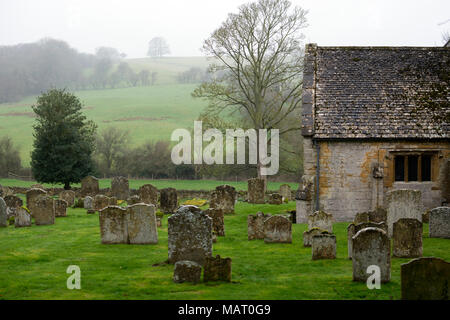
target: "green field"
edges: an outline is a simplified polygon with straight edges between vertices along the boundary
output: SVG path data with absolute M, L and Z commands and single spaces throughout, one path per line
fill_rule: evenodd
M 158 245 L 105 245 L 100 243 L 100 235 L 98 214 L 87 215 L 85 209 L 68 209 L 68 217 L 57 218 L 54 225 L 16 229 L 12 226 L 0 229 L 0 242 L 2 246 L 0 253 L 0 299 L 400 299 L 400 265 L 410 260 L 392 258 L 392 281 L 382 285 L 380 290 L 368 290 L 365 283 L 352 282 L 352 262 L 347 257 L 346 223 L 334 223 L 334 231 L 337 237 L 337 259 L 311 261 L 311 248 L 302 247 L 302 234 L 308 227 L 304 224 L 293 225 L 293 244 L 265 244 L 263 240 L 247 241 L 247 215 L 261 210 L 267 213 L 283 213 L 296 207 L 294 202 L 281 205 L 254 205 L 238 202 L 236 206 L 236 214 L 225 216 L 225 237 L 219 237 L 217 243 L 213 244 L 213 254 L 232 258 L 232 283 L 219 282 L 192 284 L 176 284 L 172 282 L 173 266 L 165 264 L 158 266 L 152 266 L 166 260 L 168 252 L 167 233 L 167 215 L 163 221 L 163 227 L 158 230 L 159 241 Z M 424 256 L 435 256 L 450 261 L 450 241 L 445 239 L 429 239 L 428 234 L 428 225 L 424 224 L 423 247 Z M 78 265 L 81 270 L 81 290 L 67 290 L 66 285 L 67 277 L 66 270 L 69 265 Z

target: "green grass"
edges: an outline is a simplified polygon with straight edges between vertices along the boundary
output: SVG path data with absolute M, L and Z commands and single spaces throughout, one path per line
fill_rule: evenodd
M 380 290 L 369 290 L 364 283 L 352 282 L 352 263 L 347 257 L 346 223 L 335 223 L 334 228 L 337 239 L 337 259 L 311 261 L 311 248 L 302 247 L 302 234 L 308 226 L 302 224 L 293 225 L 293 244 L 266 244 L 261 240 L 247 241 L 247 215 L 261 210 L 267 213 L 282 213 L 295 207 L 295 202 L 281 205 L 255 205 L 239 202 L 236 206 L 236 214 L 225 216 L 226 237 L 219 237 L 213 248 L 213 254 L 232 258 L 232 283 L 223 282 L 192 284 L 176 284 L 172 282 L 173 265 L 151 266 L 167 260 L 167 215 L 163 221 L 163 227 L 158 229 L 159 241 L 158 245 L 102 245 L 100 241 L 98 214 L 88 216 L 83 209 L 68 209 L 68 217 L 56 219 L 55 225 L 15 229 L 11 227 L 0 229 L 0 299 L 400 299 L 400 265 L 410 260 L 392 258 L 392 281 L 382 285 Z M 450 261 L 450 240 L 428 238 L 428 225 L 424 225 L 424 256 L 436 256 Z M 69 265 L 78 265 L 81 269 L 81 290 L 67 290 L 66 285 L 67 277 L 66 270 Z

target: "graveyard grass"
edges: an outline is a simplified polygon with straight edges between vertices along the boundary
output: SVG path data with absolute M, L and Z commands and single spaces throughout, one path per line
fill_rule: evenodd
M 380 290 L 368 290 L 365 283 L 352 282 L 352 261 L 347 259 L 347 223 L 335 223 L 334 228 L 337 239 L 337 259 L 311 261 L 311 248 L 302 247 L 302 233 L 308 227 L 304 224 L 293 225 L 293 244 L 265 244 L 263 240 L 247 241 L 247 216 L 260 210 L 266 213 L 284 213 L 295 208 L 295 201 L 280 205 L 253 205 L 239 201 L 236 206 L 236 215 L 225 215 L 225 237 L 219 237 L 217 243 L 213 244 L 213 254 L 232 258 L 232 283 L 219 282 L 192 284 L 176 284 L 172 281 L 173 265 L 151 266 L 167 260 L 167 214 L 163 220 L 163 227 L 158 229 L 159 243 L 155 245 L 101 245 L 98 213 L 88 216 L 85 209 L 68 209 L 68 217 L 57 218 L 54 225 L 23 228 L 8 227 L 0 229 L 0 269 L 2 274 L 0 278 L 0 299 L 400 299 L 400 265 L 411 259 L 392 258 L 391 283 L 382 284 Z M 435 256 L 450 261 L 450 241 L 445 239 L 429 239 L 428 234 L 428 225 L 424 224 L 423 244 L 425 256 Z M 67 275 L 66 270 L 69 265 L 78 265 L 81 269 L 81 290 L 70 290 L 66 288 Z

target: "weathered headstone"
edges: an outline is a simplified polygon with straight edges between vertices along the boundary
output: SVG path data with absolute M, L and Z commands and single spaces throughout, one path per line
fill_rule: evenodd
M 178 207 L 178 202 L 176 189 L 172 188 L 165 188 L 160 190 L 160 208 L 161 212 L 169 214 L 174 213 Z
M 15 215 L 14 223 L 16 228 L 23 227 L 30 227 L 31 225 L 31 216 L 30 214 L 25 208 L 21 207 L 19 208 L 17 208 Z
M 306 247 L 311 247 L 312 245 L 312 239 L 314 235 L 316 235 L 328 233 L 328 231 L 317 228 L 313 228 L 303 233 L 303 246 Z
M 284 201 L 291 201 L 292 196 L 292 192 L 290 186 L 286 184 L 284 184 L 280 186 L 279 191 L 279 195 L 280 193 Z
M 222 209 L 218 209 L 210 208 L 204 211 L 212 220 L 212 227 L 213 233 L 217 235 L 218 236 L 225 236 L 224 223 L 224 214 Z
M 83 178 L 81 182 L 81 189 L 80 193 L 82 197 L 89 196 L 93 197 L 99 193 L 99 181 L 96 177 L 90 176 L 86 176 L 88 177 Z
M 364 222 L 362 223 L 357 224 L 351 223 L 347 228 L 347 232 L 348 252 L 348 258 L 351 259 L 352 257 L 352 246 L 353 236 L 357 234 L 356 233 L 365 228 L 371 227 L 374 228 L 379 228 L 387 232 L 387 224 L 384 222 L 374 223 L 376 222 Z
M 55 199 L 54 202 L 55 213 L 55 217 L 66 217 L 67 215 L 67 209 L 68 205 L 67 201 L 66 201 L 62 199 Z
M 122 176 L 116 176 L 118 177 L 113 177 L 111 183 L 111 195 L 115 197 L 120 200 L 125 200 L 129 197 L 130 193 L 129 188 L 129 183 L 128 179 Z
M 283 216 L 279 215 L 274 216 L 270 217 L 264 221 L 264 242 L 269 243 L 292 243 L 292 225 L 291 221 L 287 218 Z
M 272 193 L 274 194 L 270 194 L 269 199 L 269 204 L 280 205 L 283 203 L 283 199 L 282 195 L 277 193 Z
M 73 207 L 74 208 L 84 208 L 84 198 L 77 198 Z
M 176 283 L 180 283 L 187 282 L 196 283 L 200 282 L 201 274 L 202 267 L 197 262 L 184 260 L 182 261 L 178 261 L 175 263 L 174 270 L 173 281 Z
M 110 204 L 110 200 L 107 196 L 103 195 L 96 195 L 94 198 L 94 209 L 97 211 L 99 211 L 109 206 Z
M 134 195 L 127 198 L 127 203 L 129 206 L 132 205 L 140 203 L 143 203 L 139 197 L 138 195 Z
M 333 233 L 333 218 L 331 214 L 327 214 L 326 212 L 322 211 L 317 211 L 312 214 L 308 214 L 308 229 L 318 228 L 321 229 L 328 231 L 329 233 Z
M 431 257 L 415 258 L 407 263 L 401 265 L 401 296 L 403 300 L 450 300 L 450 263 L 439 258 Z
M 271 217 L 271 214 L 265 214 L 261 212 L 259 212 L 254 215 L 248 215 L 247 221 L 248 223 L 248 240 L 259 239 L 264 239 L 264 221 L 270 217 Z
M 88 210 L 94 209 L 94 200 L 91 196 L 87 196 L 84 198 L 84 202 L 83 207 Z
M 7 211 L 7 207 L 5 202 L 3 198 L 0 197 L 0 227 L 6 227 L 8 226 Z
M 127 225 L 127 209 L 116 206 L 108 206 L 99 210 L 99 216 L 101 236 L 101 242 L 104 244 L 123 244 L 128 242 Z
M 71 207 L 75 204 L 75 192 L 71 190 L 63 190 L 59 195 L 59 199 L 65 200 L 70 208 Z
M 356 214 L 353 222 L 355 225 L 366 222 L 369 222 L 369 213 L 367 212 L 361 212 Z
M 158 192 L 157 188 L 150 184 L 146 184 L 142 186 L 141 186 L 138 191 L 139 199 L 140 197 L 141 201 L 147 204 L 152 204 L 156 206 L 158 205 Z
M 416 219 L 406 218 L 402 218 L 393 223 L 393 256 L 403 258 L 416 258 L 422 256 L 422 229 L 423 231 L 422 223 Z
M 216 257 L 207 257 L 205 261 L 204 268 L 204 277 L 203 275 L 204 282 L 213 281 L 222 281 L 231 282 L 231 276 L 232 258 L 221 258 L 220 255 L 216 255 Z
M 204 264 L 206 257 L 211 256 L 212 252 L 212 219 L 198 208 L 194 206 L 181 206 L 177 212 L 168 218 L 168 251 L 169 263 L 174 263 L 178 261 L 185 260 L 194 261 L 202 265 Z
M 387 221 L 387 213 L 386 209 L 379 207 L 377 207 L 374 211 L 370 211 L 369 214 L 369 221 L 372 222 L 378 223 Z
M 430 211 L 429 226 L 429 234 L 431 238 L 443 238 L 450 239 L 450 207 L 438 207 Z
M 248 202 L 250 203 L 261 204 L 265 203 L 265 183 L 263 179 L 254 178 L 248 180 Z
M 235 212 L 235 208 L 236 196 L 237 196 L 235 188 L 229 185 L 222 185 L 216 187 L 214 191 L 211 192 L 210 201 L 210 208 L 222 209 L 224 214 L 232 214 Z
M 370 275 L 367 271 L 369 266 L 377 266 L 380 270 L 380 281 L 383 283 L 390 281 L 390 271 L 391 267 L 390 256 L 390 240 L 385 231 L 381 229 L 369 227 L 370 228 L 365 228 L 357 232 L 353 238 L 352 249 L 353 281 L 366 282 Z
M 392 237 L 393 228 L 393 224 L 398 220 L 402 218 L 411 218 L 416 219 L 422 222 L 422 200 L 421 191 L 415 190 L 401 189 L 387 192 L 386 198 L 387 214 L 388 236 Z
M 127 207 L 127 223 L 128 243 L 133 244 L 154 244 L 158 243 L 158 235 L 156 221 L 156 209 L 154 205 L 140 203 Z
M 55 220 L 55 214 L 54 199 L 49 196 L 43 195 L 36 198 L 33 215 L 36 225 L 49 225 L 54 224 Z
M 36 200 L 39 196 L 45 195 L 48 193 L 42 189 L 36 188 L 32 188 L 26 192 L 26 199 L 27 207 L 29 210 L 32 216 L 34 216 L 34 212 Z
M 23 202 L 22 199 L 14 195 L 8 195 L 4 197 L 4 200 L 6 204 L 7 208 L 7 212 L 8 218 L 9 218 L 16 215 L 15 214 L 18 208 L 20 208 L 23 206 Z
M 118 201 L 116 197 L 114 196 L 110 197 L 108 199 L 108 205 L 115 206 L 119 205 L 118 204 Z
M 336 235 L 327 233 L 321 233 L 323 234 L 314 235 L 312 238 L 312 260 L 327 259 L 336 259 Z

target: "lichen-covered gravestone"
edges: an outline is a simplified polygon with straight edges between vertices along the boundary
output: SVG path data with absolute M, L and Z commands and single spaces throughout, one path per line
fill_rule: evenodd
M 279 191 L 279 195 L 280 193 L 284 201 L 291 201 L 292 196 L 292 192 L 290 186 L 286 184 L 284 184 L 280 186 Z
M 378 207 L 374 210 L 369 212 L 369 221 L 372 222 L 378 223 L 387 221 L 387 213 L 386 209 L 379 207 Z
M 115 197 L 120 200 L 125 200 L 129 197 L 130 193 L 129 188 L 129 183 L 128 179 L 122 176 L 116 176 L 118 177 L 113 177 L 111 183 L 111 195 Z
M 67 201 L 66 201 L 62 199 L 55 199 L 54 201 L 55 213 L 55 217 L 66 217 L 67 215 L 67 209 L 68 205 Z
M 99 211 L 109 206 L 110 204 L 110 200 L 107 196 L 103 195 L 96 195 L 94 199 L 94 209 L 97 211 Z
M 424 257 L 411 260 L 407 263 L 401 265 L 401 296 L 403 300 L 450 300 L 450 263 L 439 258 L 431 257 Z
M 269 199 L 269 204 L 280 205 L 282 204 L 282 195 L 277 193 L 272 193 L 274 194 L 270 194 Z
M 174 270 L 173 281 L 176 283 L 180 283 L 187 282 L 196 283 L 200 282 L 202 266 L 197 263 L 193 261 L 184 260 L 182 261 L 178 261 L 175 263 Z
M 15 226 L 16 228 L 23 227 L 30 227 L 31 225 L 31 216 L 29 212 L 24 208 L 21 207 L 16 210 L 16 212 L 14 222 L 15 222 Z
M 156 209 L 155 205 L 139 203 L 128 207 L 127 210 L 127 223 L 128 243 L 133 244 L 154 244 L 158 243 L 158 235 L 156 221 Z
M 315 235 L 312 238 L 312 260 L 327 259 L 336 259 L 336 236 L 332 234 L 326 233 Z
M 94 200 L 91 196 L 87 196 L 84 198 L 84 202 L 83 206 L 85 209 L 90 210 L 94 209 Z
M 173 215 L 168 218 L 168 251 L 169 263 L 174 263 L 178 261 L 185 260 L 194 261 L 203 266 L 206 258 L 212 255 L 212 219 L 198 208 L 194 206 L 182 206 Z
M 165 188 L 160 190 L 160 208 L 161 212 L 169 214 L 174 213 L 178 207 L 178 202 L 176 189 L 172 188 Z
M 45 195 L 48 193 L 42 189 L 36 188 L 32 188 L 26 192 L 26 199 L 27 207 L 30 211 L 31 215 L 34 216 L 34 212 L 36 200 L 39 196 Z
M 102 244 L 122 244 L 128 242 L 127 225 L 127 209 L 116 206 L 107 206 L 99 211 L 99 216 L 101 239 Z
M 7 211 L 7 207 L 5 202 L 3 198 L 0 197 L 0 227 L 6 227 L 8 226 Z
M 406 218 L 402 218 L 393 223 L 393 256 L 403 258 L 416 258 L 422 256 L 422 229 L 423 231 L 422 223 L 416 219 Z
M 366 222 L 369 222 L 369 213 L 367 212 L 361 212 L 363 213 L 358 213 L 356 214 L 353 222 L 355 225 Z
M 271 217 L 271 213 L 266 215 L 262 212 L 258 212 L 254 215 L 248 215 L 248 220 L 247 218 L 248 226 L 247 230 L 248 232 L 248 240 L 260 239 L 264 239 L 264 221 L 270 217 Z
M 218 209 L 210 208 L 204 211 L 210 218 L 211 216 L 213 227 L 212 225 L 213 232 L 215 235 L 220 236 L 225 236 L 224 223 L 224 214 L 222 209 Z
M 75 203 L 75 192 L 71 190 L 64 190 L 59 194 L 59 198 L 66 201 L 69 207 L 72 207 Z
M 390 257 L 391 253 L 390 246 L 390 240 L 385 231 L 378 228 L 368 227 L 370 228 L 365 228 L 357 232 L 353 238 L 352 247 L 353 281 L 366 282 L 370 275 L 367 271 L 369 266 L 377 266 L 380 270 L 380 282 L 385 283 L 390 281 L 390 272 L 391 266 Z
M 156 206 L 158 205 L 158 192 L 157 188 L 150 184 L 146 184 L 142 186 L 141 186 L 138 191 L 139 199 L 140 197 L 141 201 L 147 204 L 152 204 Z
M 306 247 L 311 247 L 312 245 L 312 239 L 314 235 L 325 234 L 329 233 L 328 232 L 328 231 L 317 228 L 313 228 L 303 233 L 303 246 Z
M 264 221 L 264 243 L 292 243 L 292 224 L 290 220 L 280 215 L 276 215 L 271 217 L 270 217 Z
M 443 238 L 450 239 L 450 207 L 438 207 L 430 211 L 429 224 L 429 234 L 431 238 Z
M 22 199 L 14 195 L 8 195 L 4 197 L 4 200 L 6 204 L 7 208 L 7 213 L 8 219 L 11 217 L 15 216 L 17 209 L 22 207 L 23 206 L 23 202 Z
M 380 223 L 372 222 L 364 222 L 355 225 L 354 223 L 350 224 L 347 229 L 348 250 L 348 258 L 351 259 L 352 257 L 352 246 L 353 236 L 357 234 L 356 233 L 365 228 L 371 227 L 375 228 L 379 228 L 387 232 L 387 224 L 384 222 L 378 222 Z
M 54 199 L 49 196 L 43 195 L 36 198 L 35 205 L 33 215 L 36 225 L 49 225 L 54 224 L 55 220 L 55 216 Z
M 203 278 L 204 282 L 213 281 L 222 281 L 231 282 L 231 274 L 232 258 L 221 258 L 220 255 L 216 255 L 216 257 L 207 257 L 205 261 L 204 268 L 204 274 Z
M 80 193 L 82 197 L 89 196 L 93 197 L 99 193 L 99 181 L 96 177 L 90 176 L 86 176 L 88 177 L 83 178 L 81 182 L 81 189 Z
M 322 211 L 317 211 L 312 214 L 308 214 L 308 229 L 318 228 L 321 229 L 328 231 L 329 233 L 333 233 L 333 218 L 331 214 L 327 214 L 326 212 Z
M 422 200 L 421 191 L 415 190 L 401 189 L 387 192 L 386 198 L 387 214 L 388 236 L 392 238 L 393 230 L 393 224 L 398 220 L 402 218 L 411 218 L 416 219 L 422 222 Z
M 222 209 L 224 214 L 234 214 L 235 212 L 236 192 L 235 188 L 229 185 L 216 186 L 215 190 L 211 192 L 210 199 L 210 208 Z
M 254 178 L 248 180 L 248 202 L 251 203 L 257 204 L 261 204 L 265 203 L 265 184 L 263 179 Z

